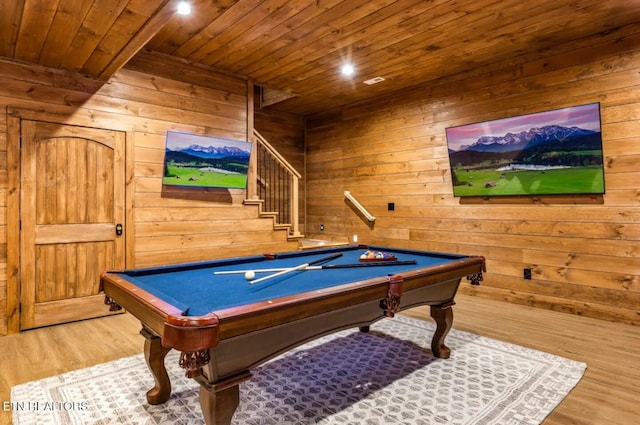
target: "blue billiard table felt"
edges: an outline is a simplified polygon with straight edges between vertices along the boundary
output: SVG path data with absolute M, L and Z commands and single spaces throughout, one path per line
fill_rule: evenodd
M 213 271 L 238 270 L 251 270 L 266 268 L 294 267 L 326 256 L 334 252 L 342 252 L 344 255 L 322 264 L 350 264 L 359 263 L 358 258 L 367 250 L 349 247 L 333 250 L 303 251 L 281 256 L 274 260 L 265 260 L 262 256 L 247 257 L 234 260 L 223 260 L 199 263 L 193 263 L 187 267 L 171 266 L 118 273 L 121 277 L 157 297 L 182 310 L 185 316 L 198 316 L 219 310 L 321 289 L 373 278 L 386 276 L 426 267 L 434 266 L 461 259 L 466 256 L 451 254 L 428 253 L 417 251 L 392 249 L 380 247 L 380 249 L 395 254 L 399 261 L 416 260 L 418 264 L 374 267 L 361 267 L 300 271 L 296 271 L 251 285 L 242 274 L 215 275 Z M 256 273 L 256 279 L 273 273 Z M 370 247 L 373 251 L 377 247 Z

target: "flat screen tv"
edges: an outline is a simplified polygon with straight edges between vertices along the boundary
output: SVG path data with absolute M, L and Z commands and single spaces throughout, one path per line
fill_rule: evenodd
M 166 144 L 163 175 L 162 181 L 163 185 L 187 188 L 211 188 L 246 189 L 250 155 L 252 144 L 247 141 L 236 140 L 169 131 L 166 135 Z
M 583 105 L 449 128 L 446 131 L 454 197 L 482 196 L 585 194 L 604 194 L 605 188 L 599 102 Z

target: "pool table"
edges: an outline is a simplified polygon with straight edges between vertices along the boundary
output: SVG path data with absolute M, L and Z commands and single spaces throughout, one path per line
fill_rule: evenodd
M 484 270 L 484 258 L 480 257 L 373 246 L 355 245 L 332 248 L 243 257 L 142 269 L 103 272 L 100 285 L 105 294 L 105 303 L 113 310 L 124 308 L 142 322 L 142 334 L 145 338 L 145 358 L 155 380 L 155 386 L 146 393 L 149 404 L 159 404 L 168 400 L 172 388 L 164 364 L 165 355 L 173 348 L 181 352 L 179 363 L 187 375 L 200 383 L 200 402 L 206 424 L 229 424 L 239 402 L 239 383 L 251 377 L 251 369 L 284 352 L 313 339 L 351 326 L 367 332 L 370 324 L 384 317 L 391 317 L 398 311 L 420 305 L 429 305 L 436 325 L 431 347 L 434 357 L 449 358 L 450 350 L 443 342 L 452 325 L 454 297 L 463 276 L 478 285 Z M 366 251 L 388 254 L 384 260 L 360 260 Z M 251 282 L 244 270 L 275 269 L 270 272 L 255 272 L 255 279 L 272 276 L 264 280 Z M 299 269 L 281 274 L 276 270 L 298 268 L 315 261 L 317 269 Z

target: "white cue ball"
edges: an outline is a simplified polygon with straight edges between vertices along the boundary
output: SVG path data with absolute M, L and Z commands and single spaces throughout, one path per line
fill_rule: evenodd
M 255 277 L 255 272 L 253 271 L 249 271 L 245 272 L 244 276 L 246 280 L 253 280 Z

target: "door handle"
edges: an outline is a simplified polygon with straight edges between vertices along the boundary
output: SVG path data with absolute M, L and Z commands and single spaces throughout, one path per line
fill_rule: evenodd
M 123 225 L 121 223 L 117 223 L 115 227 L 115 232 L 117 236 L 121 236 L 123 232 Z

